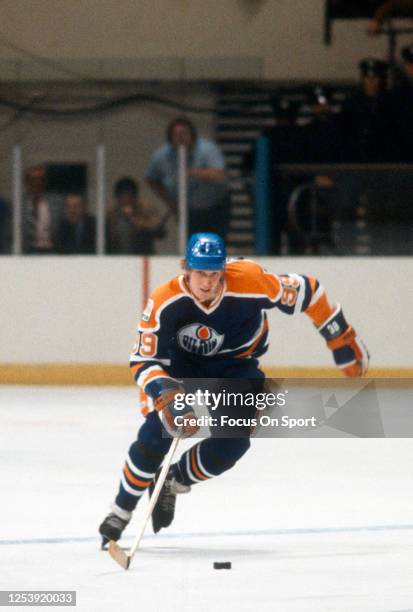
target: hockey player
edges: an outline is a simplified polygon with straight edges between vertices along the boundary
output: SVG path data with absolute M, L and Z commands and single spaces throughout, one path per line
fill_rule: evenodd
M 130 360 L 131 369 L 139 389 L 145 420 L 129 450 L 121 478 L 119 489 L 110 513 L 99 527 L 104 543 L 108 540 L 118 540 L 129 521 L 136 506 L 146 489 L 153 488 L 157 472 L 173 440 L 166 432 L 188 437 L 197 432 L 192 407 L 177 411 L 175 397 L 183 392 L 182 379 L 215 379 L 213 383 L 223 387 L 236 381 L 244 381 L 243 390 L 259 391 L 263 389 L 264 375 L 259 368 L 258 358 L 267 350 L 268 325 L 265 309 L 277 308 L 286 314 L 305 313 L 311 320 L 333 354 L 335 362 L 346 376 L 360 377 L 367 371 L 369 356 L 363 344 L 345 318 L 340 306 L 331 306 L 319 280 L 298 274 L 278 275 L 265 271 L 259 264 L 249 260 L 226 260 L 224 241 L 217 235 L 212 233 L 197 233 L 189 238 L 182 274 L 159 287 L 152 294 L 139 322 L 137 339 Z M 192 485 L 219 475 L 234 466 L 250 446 L 250 430 L 245 426 L 237 437 L 214 436 L 198 441 L 171 467 L 152 516 L 154 532 L 172 523 L 177 494 L 188 492 Z M 243 416 L 254 416 L 255 408 L 244 408 Z M 185 417 L 176 425 L 176 415 Z

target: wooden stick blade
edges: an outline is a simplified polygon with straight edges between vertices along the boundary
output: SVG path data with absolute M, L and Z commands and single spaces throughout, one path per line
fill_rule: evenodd
M 131 557 L 114 541 L 110 541 L 108 549 L 110 555 L 120 566 L 126 570 L 129 568 Z

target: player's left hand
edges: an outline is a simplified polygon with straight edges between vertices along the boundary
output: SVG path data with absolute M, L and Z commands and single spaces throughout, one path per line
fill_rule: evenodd
M 348 377 L 358 377 L 362 376 L 367 372 L 370 356 L 364 344 L 358 336 L 352 326 L 347 323 L 341 308 L 339 304 L 333 314 L 317 329 L 326 340 L 328 348 L 333 352 L 334 360 L 337 366 L 341 368 L 344 375 Z
M 360 377 L 366 374 L 368 368 L 370 356 L 366 347 L 362 341 L 357 335 L 353 327 L 349 326 L 343 334 L 333 341 L 327 343 L 332 350 L 334 359 L 337 366 L 341 368 L 344 375 L 348 377 Z

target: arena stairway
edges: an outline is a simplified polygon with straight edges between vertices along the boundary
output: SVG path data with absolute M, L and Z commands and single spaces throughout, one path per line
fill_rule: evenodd
M 273 96 L 272 92 L 260 90 L 252 84 L 251 87 L 218 89 L 216 97 L 215 124 L 215 138 L 225 156 L 230 187 L 231 209 L 230 229 L 227 237 L 228 253 L 246 255 L 255 253 L 255 217 L 253 171 L 254 145 L 256 140 L 264 130 L 275 124 L 272 102 Z

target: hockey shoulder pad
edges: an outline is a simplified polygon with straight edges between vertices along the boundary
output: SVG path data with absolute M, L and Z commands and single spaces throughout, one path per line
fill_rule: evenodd
M 341 368 L 345 376 L 352 377 L 356 377 L 364 375 L 367 370 L 369 362 L 369 354 L 364 344 L 357 335 L 353 327 L 349 325 L 345 318 L 340 305 L 338 305 L 333 313 L 321 326 L 317 328 L 326 341 L 328 347 L 333 353 L 334 360 L 337 366 Z

